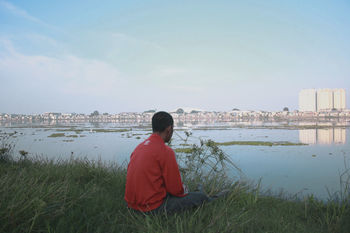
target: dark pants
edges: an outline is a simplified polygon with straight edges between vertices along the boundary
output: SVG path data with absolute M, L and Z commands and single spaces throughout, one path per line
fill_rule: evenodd
M 162 213 L 166 212 L 167 213 L 172 213 L 192 208 L 197 207 L 203 204 L 203 203 L 211 200 L 212 199 L 205 194 L 205 193 L 199 191 L 197 192 L 189 192 L 186 196 L 182 197 L 178 197 L 168 194 L 165 199 L 163 203 L 157 208 L 151 211 L 147 212 L 148 213 L 153 214 Z

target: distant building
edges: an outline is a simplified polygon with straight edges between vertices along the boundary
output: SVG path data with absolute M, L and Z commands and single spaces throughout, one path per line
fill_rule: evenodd
M 305 112 L 309 111 L 314 112 L 326 111 L 337 110 L 345 110 L 346 106 L 345 99 L 346 101 L 345 89 L 304 89 L 299 92 L 299 111 Z
M 303 89 L 305 90 L 301 90 L 299 94 L 299 111 L 309 111 L 316 112 L 317 110 L 317 109 L 316 102 L 317 104 L 316 97 L 317 97 L 316 95 L 317 93 L 315 89 Z
M 317 105 L 317 111 L 329 111 L 333 109 L 333 90 L 329 89 L 321 89 L 317 90 L 317 101 L 316 99 Z
M 333 108 L 336 109 L 341 110 L 345 110 L 346 108 L 346 103 L 345 90 L 343 89 L 337 89 L 333 91 Z

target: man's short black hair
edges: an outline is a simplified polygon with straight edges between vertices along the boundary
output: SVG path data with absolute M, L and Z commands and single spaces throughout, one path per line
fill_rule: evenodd
M 169 113 L 162 111 L 155 113 L 152 118 L 152 128 L 153 132 L 162 132 L 168 127 L 173 125 L 174 123 L 172 116 Z

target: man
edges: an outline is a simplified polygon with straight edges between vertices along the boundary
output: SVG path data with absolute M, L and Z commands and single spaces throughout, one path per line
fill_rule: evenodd
M 138 211 L 150 213 L 157 213 L 165 211 L 169 213 L 198 206 L 210 199 L 203 191 L 187 193 L 184 189 L 174 151 L 164 143 L 169 142 L 172 136 L 174 123 L 171 114 L 164 112 L 156 112 L 152 118 L 152 126 L 153 134 L 147 139 L 136 147 L 130 157 L 130 161 L 128 165 L 126 183 L 125 197 L 128 207 Z

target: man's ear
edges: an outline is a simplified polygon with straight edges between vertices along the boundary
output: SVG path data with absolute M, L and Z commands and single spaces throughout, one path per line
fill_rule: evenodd
M 171 128 L 172 126 L 171 125 L 166 128 L 166 133 L 169 134 L 171 132 Z

